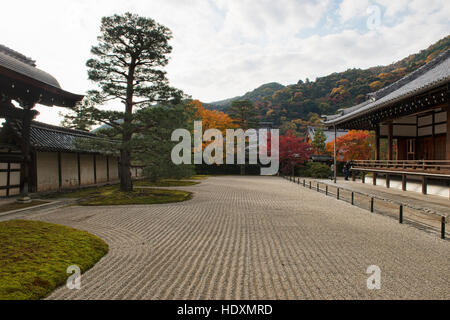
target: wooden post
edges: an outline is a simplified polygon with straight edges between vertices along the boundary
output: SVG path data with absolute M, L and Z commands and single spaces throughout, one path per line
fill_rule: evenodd
M 402 189 L 403 191 L 407 191 L 407 176 L 406 174 L 402 174 Z
M 428 181 L 427 177 L 423 176 L 422 179 L 422 192 L 425 196 L 427 193 L 427 179 Z
M 334 160 L 334 183 L 337 183 L 337 128 L 338 127 L 334 126 Z
M 447 113 L 447 126 L 446 143 L 446 160 L 450 160 L 450 105 L 448 105 L 446 109 Z
M 366 176 L 365 172 L 362 172 L 362 183 L 365 184 L 365 174 Z
M 403 210 L 403 205 L 400 205 L 399 210 L 399 223 L 402 224 L 403 224 L 404 219 L 403 218 L 404 211 Z
M 441 237 L 442 239 L 446 239 L 446 221 L 445 217 L 442 217 L 441 220 Z
M 31 145 L 30 144 L 31 122 L 34 117 L 34 113 L 30 110 L 34 107 L 34 103 L 27 102 L 23 102 L 21 105 L 23 109 L 22 125 L 21 134 L 21 150 L 24 158 L 21 164 L 20 181 L 20 196 L 17 200 L 17 202 L 24 203 L 30 203 L 31 201 L 29 196 L 31 159 L 30 149 Z
M 96 163 L 96 156 L 94 153 L 93 157 L 93 161 L 94 175 L 94 184 L 97 184 L 97 178 Z
M 371 197 L 370 210 L 373 214 L 374 212 L 374 199 L 375 198 Z
M 80 155 L 81 154 L 77 153 L 77 161 L 78 177 L 78 185 L 81 186 L 81 170 L 80 159 Z
M 106 156 L 106 160 L 107 172 L 107 182 L 111 181 L 110 180 L 109 164 L 109 156 Z
M 7 186 L 6 192 L 6 196 L 9 197 L 10 190 L 9 186 L 10 188 L 10 181 L 11 167 L 11 163 L 9 160 L 7 163 L 7 179 L 6 188 Z
M 386 187 L 389 188 L 390 188 L 390 175 L 388 174 L 386 174 Z
M 327 184 L 326 186 L 326 196 L 328 196 L 328 195 L 329 191 L 328 193 L 329 188 Z
M 351 205 L 354 205 L 355 202 L 354 201 L 355 197 L 353 196 L 355 195 L 353 191 L 351 194 Z
M 380 127 L 379 123 L 378 125 L 377 123 L 375 131 L 376 141 L 375 158 L 375 160 L 380 160 Z
M 58 176 L 59 190 L 63 189 L 62 188 L 62 169 L 61 156 L 61 152 L 59 152 L 57 153 L 58 163 Z
M 377 184 L 377 173 L 375 172 L 373 172 L 373 185 L 376 186 Z
M 337 188 L 337 200 L 340 200 L 340 188 Z

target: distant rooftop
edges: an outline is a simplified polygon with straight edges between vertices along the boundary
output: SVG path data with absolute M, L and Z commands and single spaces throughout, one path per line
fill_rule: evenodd
M 32 121 L 30 131 L 30 142 L 32 147 L 39 151 L 60 152 L 70 152 L 93 153 L 99 153 L 99 150 L 89 150 L 85 148 L 80 149 L 79 145 L 75 142 L 80 139 L 97 140 L 109 141 L 92 133 L 84 131 L 71 129 L 47 124 L 35 121 Z M 22 123 L 18 120 L 9 120 L 4 124 L 4 128 L 11 129 L 16 136 L 20 138 L 22 133 Z

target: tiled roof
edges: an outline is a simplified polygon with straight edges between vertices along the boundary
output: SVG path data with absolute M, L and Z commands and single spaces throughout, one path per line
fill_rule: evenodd
M 322 128 L 323 131 L 325 135 L 326 139 L 325 143 L 329 143 L 334 141 L 335 137 L 334 136 L 334 130 L 327 130 L 326 128 Z M 307 128 L 307 132 L 309 137 L 313 142 L 317 129 L 319 128 L 310 126 Z M 348 131 L 346 130 L 337 130 L 337 136 L 338 138 L 347 134 L 348 134 Z
M 99 137 L 95 134 L 83 131 L 70 129 L 51 125 L 35 121 L 33 121 L 31 125 L 30 134 L 30 143 L 32 147 L 39 151 L 66 152 L 97 153 L 102 153 L 97 150 L 90 150 L 86 148 L 80 148 L 80 144 L 76 141 L 87 139 L 90 140 L 105 141 L 109 141 L 109 140 Z M 8 120 L 6 125 L 12 129 L 16 135 L 20 137 L 22 125 L 21 121 L 13 120 Z
M 450 48 L 427 64 L 387 87 L 368 95 L 369 100 L 359 105 L 346 109 L 342 109 L 338 115 L 326 116 L 325 124 L 330 125 L 336 124 L 364 115 L 369 112 L 394 104 L 402 100 L 419 94 L 438 87 L 450 81 Z

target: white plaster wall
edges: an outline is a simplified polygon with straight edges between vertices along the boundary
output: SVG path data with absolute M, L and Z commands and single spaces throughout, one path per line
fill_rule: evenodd
M 78 168 L 77 155 L 70 153 L 61 153 L 61 170 L 62 184 L 62 188 L 73 188 L 78 187 L 79 183 L 78 182 Z
M 109 162 L 110 180 L 111 181 L 117 180 L 119 179 L 118 170 L 118 158 L 116 158 L 110 157 Z
M 86 185 L 90 185 L 95 183 L 94 180 L 94 164 L 93 155 L 85 154 L 81 154 L 80 157 L 80 165 L 81 181 L 81 185 L 85 186 Z
M 40 192 L 52 190 L 56 190 L 59 188 L 58 171 L 58 160 L 57 153 L 41 152 L 37 152 L 37 191 Z
M 97 183 L 102 183 L 107 182 L 107 164 L 106 157 L 104 156 L 97 155 L 96 158 L 96 167 Z

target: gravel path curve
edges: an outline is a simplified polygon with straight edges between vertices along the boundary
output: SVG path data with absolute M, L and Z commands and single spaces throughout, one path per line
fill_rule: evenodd
M 194 199 L 183 203 L 145 206 L 103 207 L 72 207 L 31 214 L 28 218 L 62 224 L 88 231 L 104 239 L 110 245 L 110 252 L 93 268 L 82 276 L 82 290 L 57 289 L 48 299 L 332 299 L 450 299 L 450 243 L 409 226 L 399 224 L 394 220 L 346 204 L 275 177 L 213 177 L 196 186 L 182 188 L 195 192 Z M 374 264 L 381 268 L 382 289 L 373 291 L 368 290 L 366 269 Z

